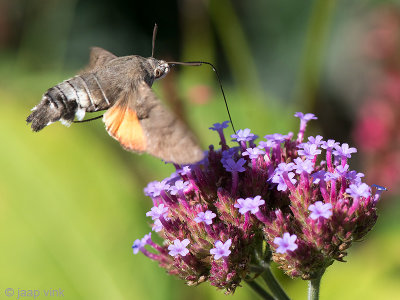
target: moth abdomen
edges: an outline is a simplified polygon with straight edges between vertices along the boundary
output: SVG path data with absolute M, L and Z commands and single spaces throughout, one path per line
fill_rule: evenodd
M 78 106 L 88 112 L 93 112 L 106 109 L 110 107 L 110 102 L 107 97 L 106 92 L 102 87 L 100 81 L 95 74 L 91 73 L 86 74 L 78 75 L 61 83 L 57 86 L 63 91 L 66 96 L 68 100 L 73 100 L 77 102 Z
M 106 109 L 110 107 L 110 103 L 105 92 L 100 83 L 98 78 L 93 74 L 82 74 L 69 79 L 51 88 L 44 94 L 40 103 L 32 109 L 32 113 L 28 116 L 27 121 L 31 126 L 34 131 L 38 131 L 50 124 L 57 121 L 61 121 L 65 125 L 69 125 L 75 118 L 82 120 L 86 112 L 93 112 Z
M 68 100 L 62 90 L 60 90 L 57 86 L 52 88 L 51 88 L 44 94 L 40 103 L 32 109 L 32 113 L 28 116 L 27 121 L 28 123 L 32 123 L 31 126 L 34 131 L 38 131 L 42 129 L 46 126 L 54 122 L 61 120 L 65 120 L 67 123 L 73 120 L 78 107 L 78 106 L 75 100 Z

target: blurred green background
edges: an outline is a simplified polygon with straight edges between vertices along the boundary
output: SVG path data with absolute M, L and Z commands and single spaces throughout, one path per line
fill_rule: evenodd
M 295 111 L 313 112 L 320 118 L 308 127 L 308 135 L 318 134 L 357 146 L 352 138 L 358 112 L 363 104 L 371 77 L 377 69 L 377 60 L 365 55 L 364 38 L 374 29 L 370 20 L 383 10 L 399 11 L 394 1 L 334 1 L 330 0 L 278 1 L 256 0 L 250 1 L 206 0 L 151 1 L 39 0 L 0 0 L 0 283 L 0 299 L 5 299 L 4 289 L 62 289 L 66 299 L 234 299 L 253 299 L 257 297 L 245 284 L 232 296 L 226 296 L 207 283 L 189 288 L 181 281 L 168 275 L 153 262 L 142 255 L 132 255 L 131 243 L 150 231 L 145 214 L 153 204 L 143 194 L 143 189 L 149 181 L 160 180 L 174 171 L 172 167 L 146 155 L 141 156 L 125 152 L 106 132 L 100 120 L 66 128 L 57 122 L 39 133 L 32 133 L 25 122 L 30 109 L 38 103 L 46 90 L 79 71 L 88 61 L 89 46 L 100 46 L 120 56 L 134 54 L 151 56 L 151 38 L 154 22 L 159 24 L 155 57 L 167 60 L 206 60 L 218 65 L 236 129 L 249 128 L 260 136 L 277 132 L 297 131 L 298 121 L 293 116 Z M 398 194 L 394 185 L 390 194 L 383 197 L 378 224 L 362 243 L 355 244 L 350 250 L 347 263 L 334 263 L 323 277 L 320 299 L 400 299 L 400 234 Z M 207 129 L 212 123 L 226 121 L 227 116 L 215 75 L 208 67 L 177 67 L 164 79 L 155 83 L 155 90 L 195 131 L 204 147 L 218 143 L 217 135 Z M 306 299 L 306 283 L 301 280 L 291 280 L 276 269 L 276 274 L 293 299 Z M 352 167 L 367 173 L 364 154 L 360 152 Z M 400 51 L 395 51 L 393 60 L 398 63 Z M 399 151 L 398 145 L 393 145 L 393 151 Z

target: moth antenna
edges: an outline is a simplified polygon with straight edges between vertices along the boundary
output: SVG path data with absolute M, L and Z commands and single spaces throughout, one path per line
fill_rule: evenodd
M 74 119 L 73 123 L 82 123 L 91 121 L 99 119 L 103 117 L 103 115 L 101 115 L 88 119 L 79 121 L 75 121 Z
M 153 58 L 154 56 L 155 42 L 157 33 L 158 27 L 157 23 L 155 23 L 153 31 L 152 44 L 152 53 L 151 57 Z
M 222 93 L 227 111 L 228 115 L 234 134 L 236 134 L 236 130 L 235 130 L 233 122 L 231 116 L 226 98 L 222 85 L 219 74 L 217 70 L 213 64 L 209 62 L 201 61 L 193 61 L 189 62 L 168 62 L 168 64 L 172 66 L 177 65 L 197 66 L 200 66 L 204 64 L 211 66 L 217 77 L 219 83 L 220 89 Z

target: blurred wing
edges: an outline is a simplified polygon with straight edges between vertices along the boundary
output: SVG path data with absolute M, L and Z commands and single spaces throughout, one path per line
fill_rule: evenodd
M 204 153 L 198 144 L 197 140 L 192 131 L 180 120 L 161 103 L 148 85 L 143 82 L 137 86 L 138 98 L 136 105 L 140 121 L 147 141 L 147 152 L 152 155 L 160 158 L 167 162 L 171 162 L 179 164 L 188 164 L 198 162 L 204 157 Z
M 98 68 L 103 66 L 110 61 L 118 57 L 116 56 L 110 52 L 99 47 L 92 47 L 90 53 L 90 58 L 89 63 L 81 73 L 84 73 L 92 71 Z
M 151 89 L 144 81 L 138 84 L 135 90 L 126 94 L 111 108 L 106 113 L 103 119 L 106 125 L 106 128 L 110 135 L 119 141 L 124 148 L 136 152 L 146 152 L 167 162 L 172 162 L 178 164 L 188 164 L 200 161 L 204 155 L 193 133 L 173 114 L 162 105 Z

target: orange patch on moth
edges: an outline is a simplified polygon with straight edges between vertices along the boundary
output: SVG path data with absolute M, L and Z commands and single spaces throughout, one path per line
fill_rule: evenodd
M 103 120 L 106 126 L 108 133 L 114 138 L 119 141 L 122 146 L 128 150 L 142 152 L 146 150 L 146 141 L 144 133 L 141 125 L 134 110 L 128 108 L 124 108 L 119 106 L 112 106 L 104 115 Z

